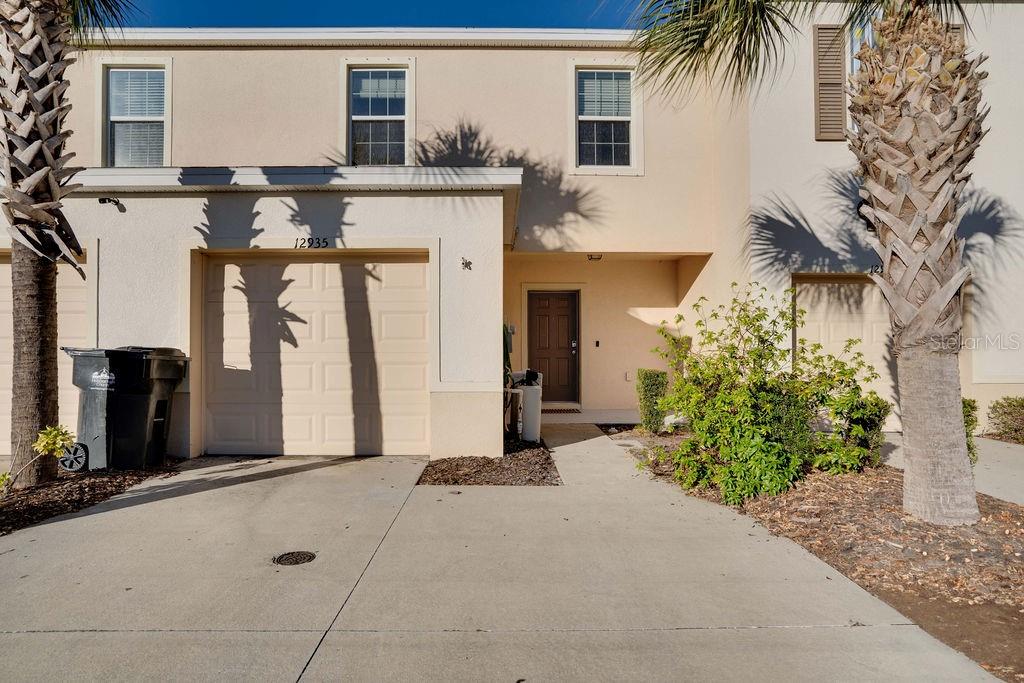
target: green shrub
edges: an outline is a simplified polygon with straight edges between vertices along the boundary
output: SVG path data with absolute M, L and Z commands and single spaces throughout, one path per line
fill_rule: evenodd
M 1016 397 L 1005 397 L 993 402 L 990 406 L 988 412 L 989 428 L 992 434 L 1000 438 L 1024 445 L 1024 397 L 1018 396 Z
M 789 300 L 770 296 L 764 288 L 756 286 L 735 287 L 731 304 L 709 307 L 703 298 L 694 305 L 695 346 L 680 355 L 671 344 L 661 351 L 671 367 L 677 368 L 670 391 L 660 405 L 664 410 L 677 412 L 688 418 L 693 436 L 675 452 L 676 477 L 684 487 L 717 487 L 725 503 L 738 504 L 756 495 L 784 493 L 812 467 L 835 473 L 855 471 L 877 461 L 882 439 L 881 430 L 891 406 L 873 393 L 862 394 L 860 383 L 877 377 L 850 342 L 841 358 L 822 353 L 821 346 L 798 339 L 795 355 L 791 349 L 793 329 L 801 323 L 803 312 L 793 313 Z M 834 426 L 831 434 L 814 433 L 810 426 L 816 416 L 827 416 Z M 677 331 L 661 330 L 665 340 L 680 338 Z M 680 327 L 685 319 L 678 315 L 676 322 Z
M 862 395 L 858 386 L 830 398 L 827 403 L 833 423 L 834 432 L 844 446 L 860 449 L 861 465 L 843 471 L 856 471 L 866 466 L 878 466 L 880 457 L 881 448 L 885 441 L 883 430 L 885 422 L 891 413 L 892 405 L 872 391 Z M 849 462 L 852 452 L 843 457 L 842 462 Z M 821 467 L 831 472 L 835 471 L 834 467 L 827 468 Z
M 978 404 L 975 399 L 963 398 L 962 403 L 963 416 L 965 425 L 967 447 L 970 460 L 973 466 L 978 460 L 978 451 L 974 436 L 979 424 L 978 411 Z
M 665 411 L 661 409 L 660 404 L 666 393 L 668 385 L 668 373 L 664 371 L 648 369 L 638 369 L 636 376 L 636 386 L 641 424 L 646 431 L 656 434 L 662 430 L 665 416 Z

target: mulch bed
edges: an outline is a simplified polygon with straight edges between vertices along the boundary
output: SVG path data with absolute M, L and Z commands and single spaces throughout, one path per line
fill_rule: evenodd
M 87 473 L 69 473 L 60 471 L 56 481 L 29 489 L 14 492 L 0 499 L 0 536 L 38 523 L 53 517 L 76 512 L 104 501 L 152 477 L 167 473 L 164 471 L 112 471 L 103 470 Z
M 902 512 L 902 471 L 885 465 L 859 474 L 835 476 L 815 472 L 785 494 L 748 501 L 737 510 L 756 519 L 774 534 L 791 539 L 912 620 L 935 637 L 972 658 L 996 676 L 1008 681 L 1024 681 L 1024 507 L 982 494 L 977 495 L 983 519 L 971 527 L 939 527 L 914 520 Z M 650 462 L 655 477 L 674 483 L 671 464 Z M 713 490 L 694 490 L 686 493 L 721 504 L 720 496 Z
M 541 444 L 526 442 L 506 441 L 502 458 L 470 457 L 450 458 L 430 461 L 417 484 L 423 485 L 468 486 L 476 485 L 493 486 L 560 486 L 562 482 L 549 451 Z

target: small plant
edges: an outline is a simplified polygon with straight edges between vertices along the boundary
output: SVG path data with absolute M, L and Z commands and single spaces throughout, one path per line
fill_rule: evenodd
M 66 428 L 62 426 L 54 426 L 46 428 L 40 432 L 36 441 L 32 446 L 34 451 L 41 456 L 49 455 L 56 457 L 60 457 L 66 449 L 71 447 L 75 441 L 74 435 Z
M 668 373 L 664 371 L 648 369 L 638 369 L 636 376 L 636 387 L 641 425 L 648 433 L 657 434 L 662 430 L 665 416 L 665 411 L 661 409 L 660 403 L 664 397 L 668 386 Z
M 994 401 L 990 406 L 988 411 L 989 429 L 994 436 L 1015 443 L 1024 444 L 1024 396 L 1008 396 Z
M 963 416 L 965 425 L 967 448 L 971 464 L 974 465 L 978 462 L 978 449 L 975 440 L 975 433 L 978 427 L 979 422 L 978 413 L 978 403 L 975 399 L 963 398 L 962 402 Z
M 15 473 L 7 472 L 0 475 L 0 491 L 4 495 L 8 494 L 13 488 L 20 475 L 34 463 L 43 457 L 61 457 L 67 448 L 71 447 L 75 442 L 75 435 L 64 426 L 52 426 L 44 429 L 38 435 L 31 448 L 38 454 Z

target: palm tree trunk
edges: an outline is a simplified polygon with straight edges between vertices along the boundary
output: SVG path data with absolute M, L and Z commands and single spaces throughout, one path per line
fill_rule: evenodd
M 904 507 L 907 512 L 924 521 L 945 525 L 972 524 L 979 518 L 962 414 L 958 361 L 962 327 L 961 289 L 971 271 L 963 265 L 964 243 L 956 235 L 964 210 L 960 199 L 970 178 L 969 164 L 984 135 L 985 112 L 980 110 L 983 57 L 967 57 L 964 42 L 926 9 L 918 7 L 907 16 L 895 15 L 874 23 L 879 47 L 863 46 L 858 55 L 862 66 L 850 81 L 851 113 L 856 126 L 847 135 L 860 162 L 863 179 L 861 212 L 873 225 L 877 238 L 870 240 L 882 263 L 882 274 L 871 274 L 890 306 L 903 423 L 906 460 Z
M 917 518 L 944 525 L 972 524 L 979 519 L 973 472 L 968 458 L 963 455 L 967 451 L 966 435 L 962 414 L 958 355 L 935 347 L 917 346 L 903 349 L 897 357 L 897 370 L 902 412 L 905 466 L 904 483 L 904 510 Z
M 58 387 L 56 291 L 57 267 L 55 263 L 40 257 L 19 243 L 14 241 L 12 249 L 13 321 L 13 356 L 11 441 L 13 458 L 11 472 L 17 472 L 35 456 L 31 447 L 41 430 L 58 424 Z M 25 470 L 15 484 L 17 488 L 28 488 L 55 479 L 57 470 L 56 458 L 41 458 Z

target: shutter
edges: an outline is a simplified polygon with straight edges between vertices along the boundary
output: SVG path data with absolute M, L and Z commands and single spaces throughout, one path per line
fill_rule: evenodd
M 964 40 L 966 44 L 966 37 L 964 27 L 963 25 L 956 24 L 948 25 L 948 31 L 957 37 Z
M 845 32 L 842 25 L 815 25 L 813 42 L 814 52 L 814 95 L 815 117 L 815 139 L 819 141 L 845 141 L 847 112 L 845 86 L 846 82 L 846 63 Z
M 578 115 L 586 117 L 629 117 L 631 113 L 631 74 L 627 72 L 605 71 L 578 71 L 577 79 Z

